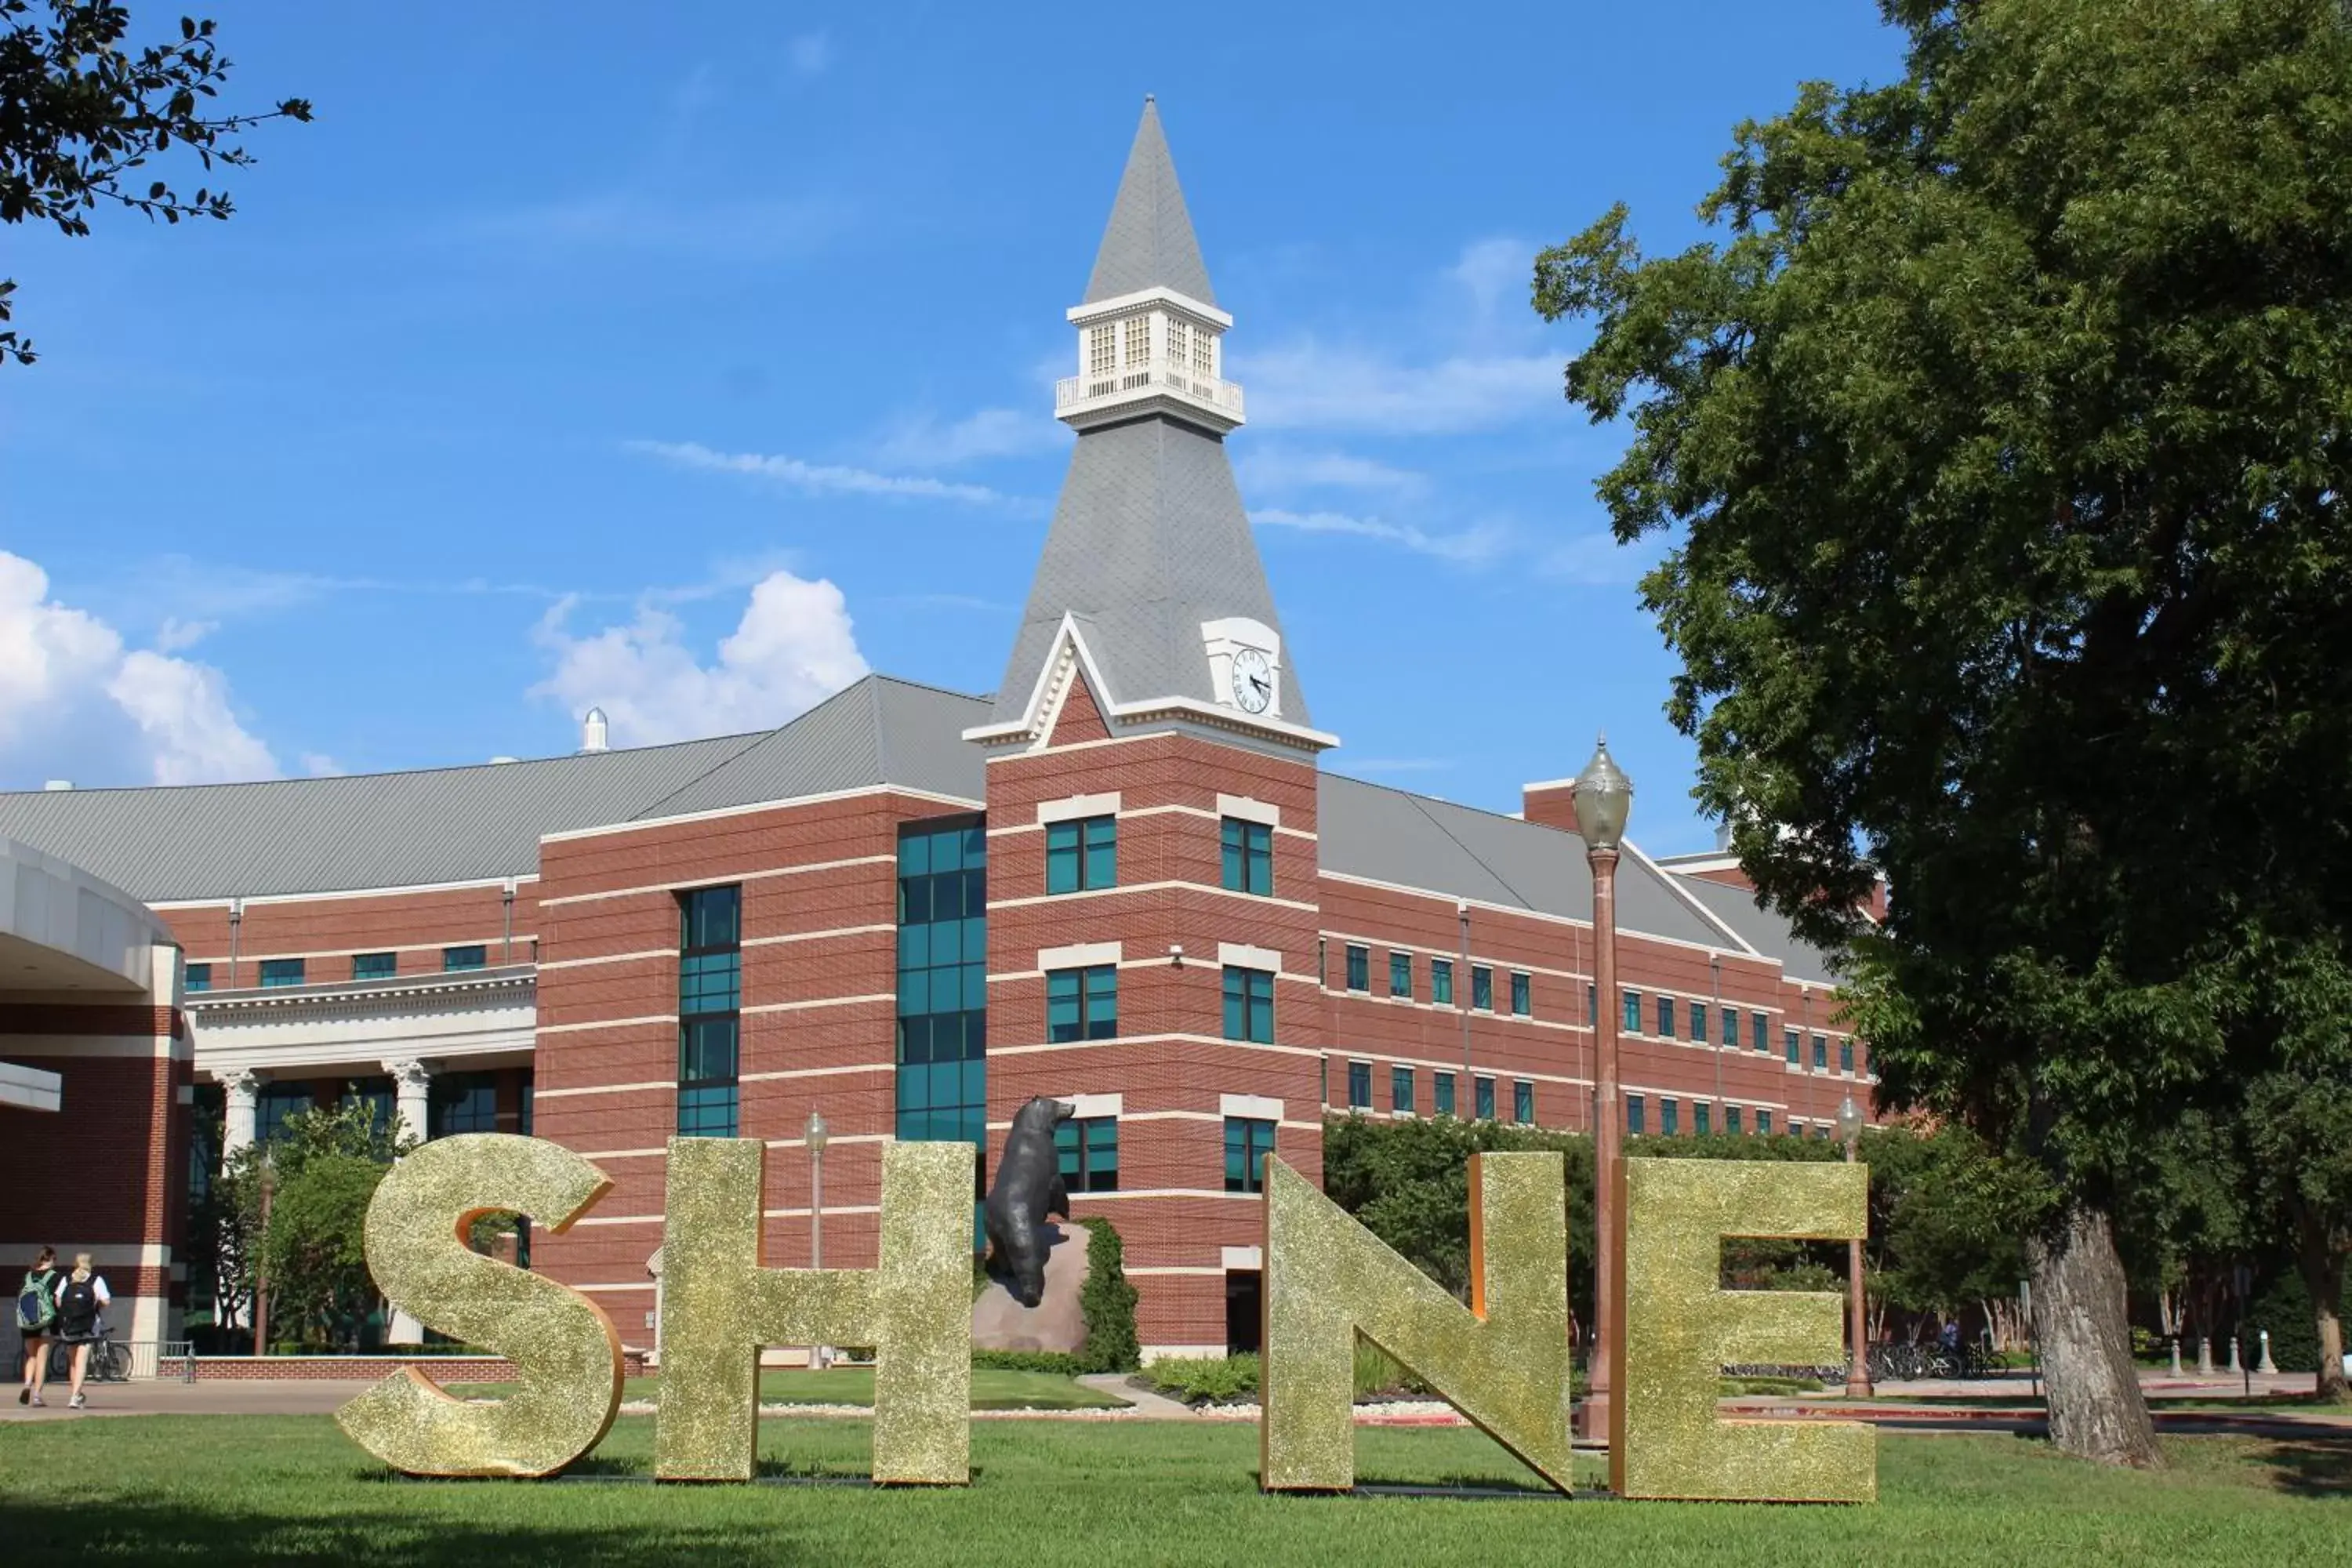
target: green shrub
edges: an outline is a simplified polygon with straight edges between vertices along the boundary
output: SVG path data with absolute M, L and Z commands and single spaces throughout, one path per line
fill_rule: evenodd
M 1164 1358 L 1143 1369 L 1142 1379 L 1151 1387 L 1164 1395 L 1189 1404 L 1218 1403 L 1255 1398 L 1259 1383 L 1259 1358 L 1251 1352 L 1219 1358 Z
M 1359 1402 L 1373 1396 L 1402 1394 L 1419 1397 L 1430 1393 L 1427 1384 L 1376 1345 L 1360 1338 L 1356 1342 L 1353 1363 L 1353 1394 Z
M 1062 1352 L 975 1350 L 971 1361 L 975 1369 L 1037 1373 L 1073 1377 L 1098 1370 L 1089 1364 L 1085 1356 Z
M 1080 1303 L 1087 1338 L 1079 1358 L 1086 1363 L 1081 1370 L 1089 1373 L 1129 1372 L 1139 1364 L 1139 1352 L 1135 1312 L 1139 1293 L 1123 1273 L 1123 1244 L 1115 1227 L 1108 1218 L 1090 1216 L 1076 1221 L 1089 1231 L 1087 1277 L 1081 1289 Z

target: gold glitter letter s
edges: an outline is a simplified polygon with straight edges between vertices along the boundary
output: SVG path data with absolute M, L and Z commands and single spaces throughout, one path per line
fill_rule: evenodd
M 765 1345 L 825 1343 L 876 1346 L 877 1355 L 872 1470 L 876 1482 L 963 1484 L 969 1476 L 972 1146 L 961 1142 L 898 1142 L 883 1150 L 879 1268 L 871 1270 L 768 1268 L 761 1261 L 763 1144 L 755 1140 L 678 1138 L 669 1141 L 665 1237 L 663 1363 L 656 1430 L 656 1474 L 663 1479 L 751 1479 L 755 1461 L 758 1352 Z
M 1277 1158 L 1267 1156 L 1265 1189 L 1265 1316 L 1262 1369 L 1261 1485 L 1266 1490 L 1345 1490 L 1353 1486 L 1353 1349 L 1360 1333 L 1420 1375 L 1459 1411 L 1564 1491 L 1570 1487 L 1570 1374 L 1563 1173 L 1557 1152 L 1474 1154 L 1469 1167 L 1472 1300 L 1468 1310 Z
M 405 1156 L 385 1174 L 373 1194 L 363 1229 L 367 1266 L 390 1301 L 439 1331 L 504 1354 L 516 1364 L 520 1388 L 496 1404 L 473 1405 L 451 1398 L 413 1366 L 384 1379 L 336 1412 L 351 1438 L 397 1470 L 436 1476 L 539 1476 L 559 1469 L 602 1440 L 616 1413 L 623 1384 L 622 1349 L 607 1316 L 592 1300 L 553 1280 L 472 1252 L 465 1241 L 473 1220 L 488 1212 L 517 1212 L 560 1235 L 612 1185 L 597 1166 L 555 1143 L 508 1134 L 466 1134 L 433 1141 Z
M 1868 1171 L 1861 1164 L 1628 1158 L 1625 1167 L 1624 1310 L 1617 1350 L 1612 1457 L 1612 1485 L 1622 1497 L 1703 1500 L 1867 1501 L 1875 1500 L 1874 1429 L 1863 1422 L 1718 1420 L 1717 1404 L 1722 1366 L 1758 1363 L 1822 1365 L 1844 1360 L 1842 1295 L 1721 1289 L 1721 1243 L 1725 1237 L 1848 1238 L 1865 1233 Z

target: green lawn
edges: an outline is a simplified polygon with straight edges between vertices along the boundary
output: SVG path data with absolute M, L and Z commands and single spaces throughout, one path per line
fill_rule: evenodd
M 1036 1409 L 1056 1410 L 1117 1407 L 1125 1403 L 1059 1374 L 975 1368 L 972 1373 L 972 1408 L 980 1410 Z M 870 1406 L 874 1397 L 874 1372 L 869 1368 L 832 1368 L 824 1371 L 773 1370 L 761 1373 L 760 1385 L 762 1403 Z M 511 1384 L 450 1384 L 450 1393 L 467 1397 L 503 1397 L 514 1389 Z M 652 1403 L 657 1396 L 658 1378 L 630 1378 L 625 1384 L 624 1400 Z
M 735 1561 L 821 1563 L 1312 1563 L 1867 1564 L 1878 1568 L 1919 1564 L 2301 1564 L 2352 1562 L 2352 1447 L 2217 1439 L 2168 1441 L 2172 1469 L 2159 1475 L 2098 1473 L 2054 1455 L 2040 1443 L 2003 1436 L 1886 1436 L 1881 1444 L 1881 1504 L 1843 1508 L 1428 1499 L 1262 1498 L 1254 1491 L 1256 1431 L 1246 1425 L 1065 1422 L 979 1423 L 972 1431 L 975 1485 L 934 1492 L 789 1485 L 655 1487 L 619 1479 L 646 1473 L 653 1422 L 625 1417 L 586 1468 L 606 1482 L 414 1482 L 391 1479 L 320 1417 L 128 1417 L 0 1426 L 0 1552 L 8 1563 L 335 1560 L 346 1564 L 637 1563 L 701 1567 Z M 1487 1439 L 1466 1429 L 1363 1430 L 1357 1449 L 1363 1481 L 1526 1486 L 1526 1474 Z M 762 1452 L 772 1474 L 856 1477 L 866 1463 L 865 1422 L 837 1419 L 764 1422 Z

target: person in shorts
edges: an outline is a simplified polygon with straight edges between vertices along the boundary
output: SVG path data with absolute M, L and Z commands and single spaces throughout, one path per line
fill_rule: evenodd
M 73 1269 L 57 1283 L 57 1324 L 59 1340 L 72 1347 L 69 1408 L 86 1407 L 83 1387 L 91 1348 L 100 1334 L 100 1313 L 110 1302 L 110 1293 L 104 1279 L 94 1272 L 90 1253 L 77 1253 Z
M 19 1394 L 19 1404 L 42 1407 L 49 1350 L 56 1330 L 58 1279 L 53 1248 L 42 1247 L 22 1283 L 17 1299 L 16 1314 L 24 1352 L 23 1383 Z

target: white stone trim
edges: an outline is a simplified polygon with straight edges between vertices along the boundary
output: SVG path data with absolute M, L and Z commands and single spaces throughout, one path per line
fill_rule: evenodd
M 1231 817 L 1278 828 L 1281 825 L 1281 815 L 1279 806 L 1247 796 L 1241 796 L 1220 793 L 1217 796 L 1217 813 L 1222 817 Z
M 710 876 L 550 898 L 541 901 L 541 909 L 615 899 L 674 893 L 683 889 L 764 880 L 880 864 L 896 866 L 896 852 L 785 867 L 714 873 Z
M 54 1058 L 165 1058 L 175 1056 L 172 1037 L 143 1035 L 0 1035 L 0 1050 L 13 1057 Z M 31 1072 L 37 1069 L 17 1069 Z
M 877 1072 L 894 1071 L 897 1064 L 886 1062 L 832 1066 L 749 1073 L 739 1073 L 737 1082 L 741 1083 L 787 1080 Z
M 1223 1270 L 1259 1270 L 1263 1268 L 1263 1254 L 1261 1246 L 1252 1245 L 1244 1247 L 1227 1246 L 1221 1248 L 1221 1264 Z
M 1127 884 L 1108 888 L 1079 889 L 1069 893 L 1029 896 L 990 900 L 990 910 L 1033 906 L 1045 903 L 1115 897 L 1149 892 L 1190 891 L 1249 901 L 1252 906 L 1263 908 L 1281 908 L 1317 913 L 1320 906 L 1306 901 L 1251 894 L 1213 884 L 1172 880 Z
M 1226 1093 L 1220 1096 L 1220 1112 L 1223 1117 L 1268 1121 L 1279 1123 L 1284 1118 L 1285 1103 L 1284 1100 L 1256 1095 Z
M 1109 1038 L 1064 1042 L 989 1047 L 990 1057 L 1077 1051 L 1158 1044 L 1201 1044 L 1228 1049 L 1318 1058 L 1328 1054 L 1320 1048 L 1265 1042 L 1235 1040 L 1193 1033 L 1165 1032 L 1154 1034 L 1116 1037 Z
M 1040 972 L 1071 968 L 1103 965 L 1118 965 L 1123 962 L 1123 942 L 1115 941 L 1104 942 L 1086 942 L 1037 950 L 1035 968 Z
M 541 960 L 537 966 L 540 973 L 652 960 L 676 959 L 678 950 L 673 946 L 659 949 L 637 951 L 597 956 L 556 960 Z
M 878 934 L 895 933 L 898 928 L 894 923 L 883 922 L 802 932 L 791 932 L 744 938 L 739 945 L 744 947 L 783 944 Z
M 679 1019 L 676 1013 L 611 1019 L 590 1020 L 559 1025 L 539 1025 L 535 1033 L 541 1035 L 584 1033 L 596 1030 L 654 1025 L 676 1025 Z
M 1160 306 L 1223 331 L 1231 329 L 1234 318 L 1216 307 L 1160 284 L 1141 290 L 1072 307 L 1066 311 L 1066 320 L 1075 326 L 1083 327 L 1152 306 Z
M 1105 816 L 1116 816 L 1119 814 L 1122 797 L 1120 791 L 1076 795 L 1055 800 L 1040 802 L 1036 809 L 1036 822 L 1041 826 L 1066 821 Z
M 677 1087 L 675 1080 L 664 1079 L 648 1081 L 558 1088 L 534 1088 L 534 1100 L 624 1093 L 660 1091 L 674 1092 Z
M 159 910 L 225 908 L 240 901 L 248 906 L 414 895 L 488 888 L 501 889 L 509 879 L 518 884 L 537 883 L 541 879 L 536 872 L 520 872 L 512 874 L 449 881 L 392 886 L 151 901 L 149 908 Z M 363 951 L 388 951 L 381 948 Z
M 1074 1105 L 1073 1120 L 1120 1119 L 1123 1115 L 1123 1092 L 1078 1094 L 1054 1097 Z
M 1249 944 L 1222 942 L 1218 944 L 1217 960 L 1220 966 L 1236 966 L 1281 973 L 1283 965 L 1283 955 L 1278 952 Z
M 885 784 L 824 792 L 657 817 L 635 818 L 629 821 L 547 833 L 539 837 L 541 844 L 567 841 L 633 832 L 662 826 L 722 819 L 739 816 L 837 802 L 877 795 L 897 795 L 953 805 L 965 810 L 983 810 L 984 802 L 892 784 Z M 698 879 L 674 886 L 710 886 L 714 879 Z M 721 877 L 715 881 L 728 881 L 735 879 Z
M 740 1007 L 740 1016 L 749 1016 L 824 1009 L 833 1007 L 877 1003 L 896 1003 L 896 993 L 804 999 L 796 1001 L 765 1004 Z

